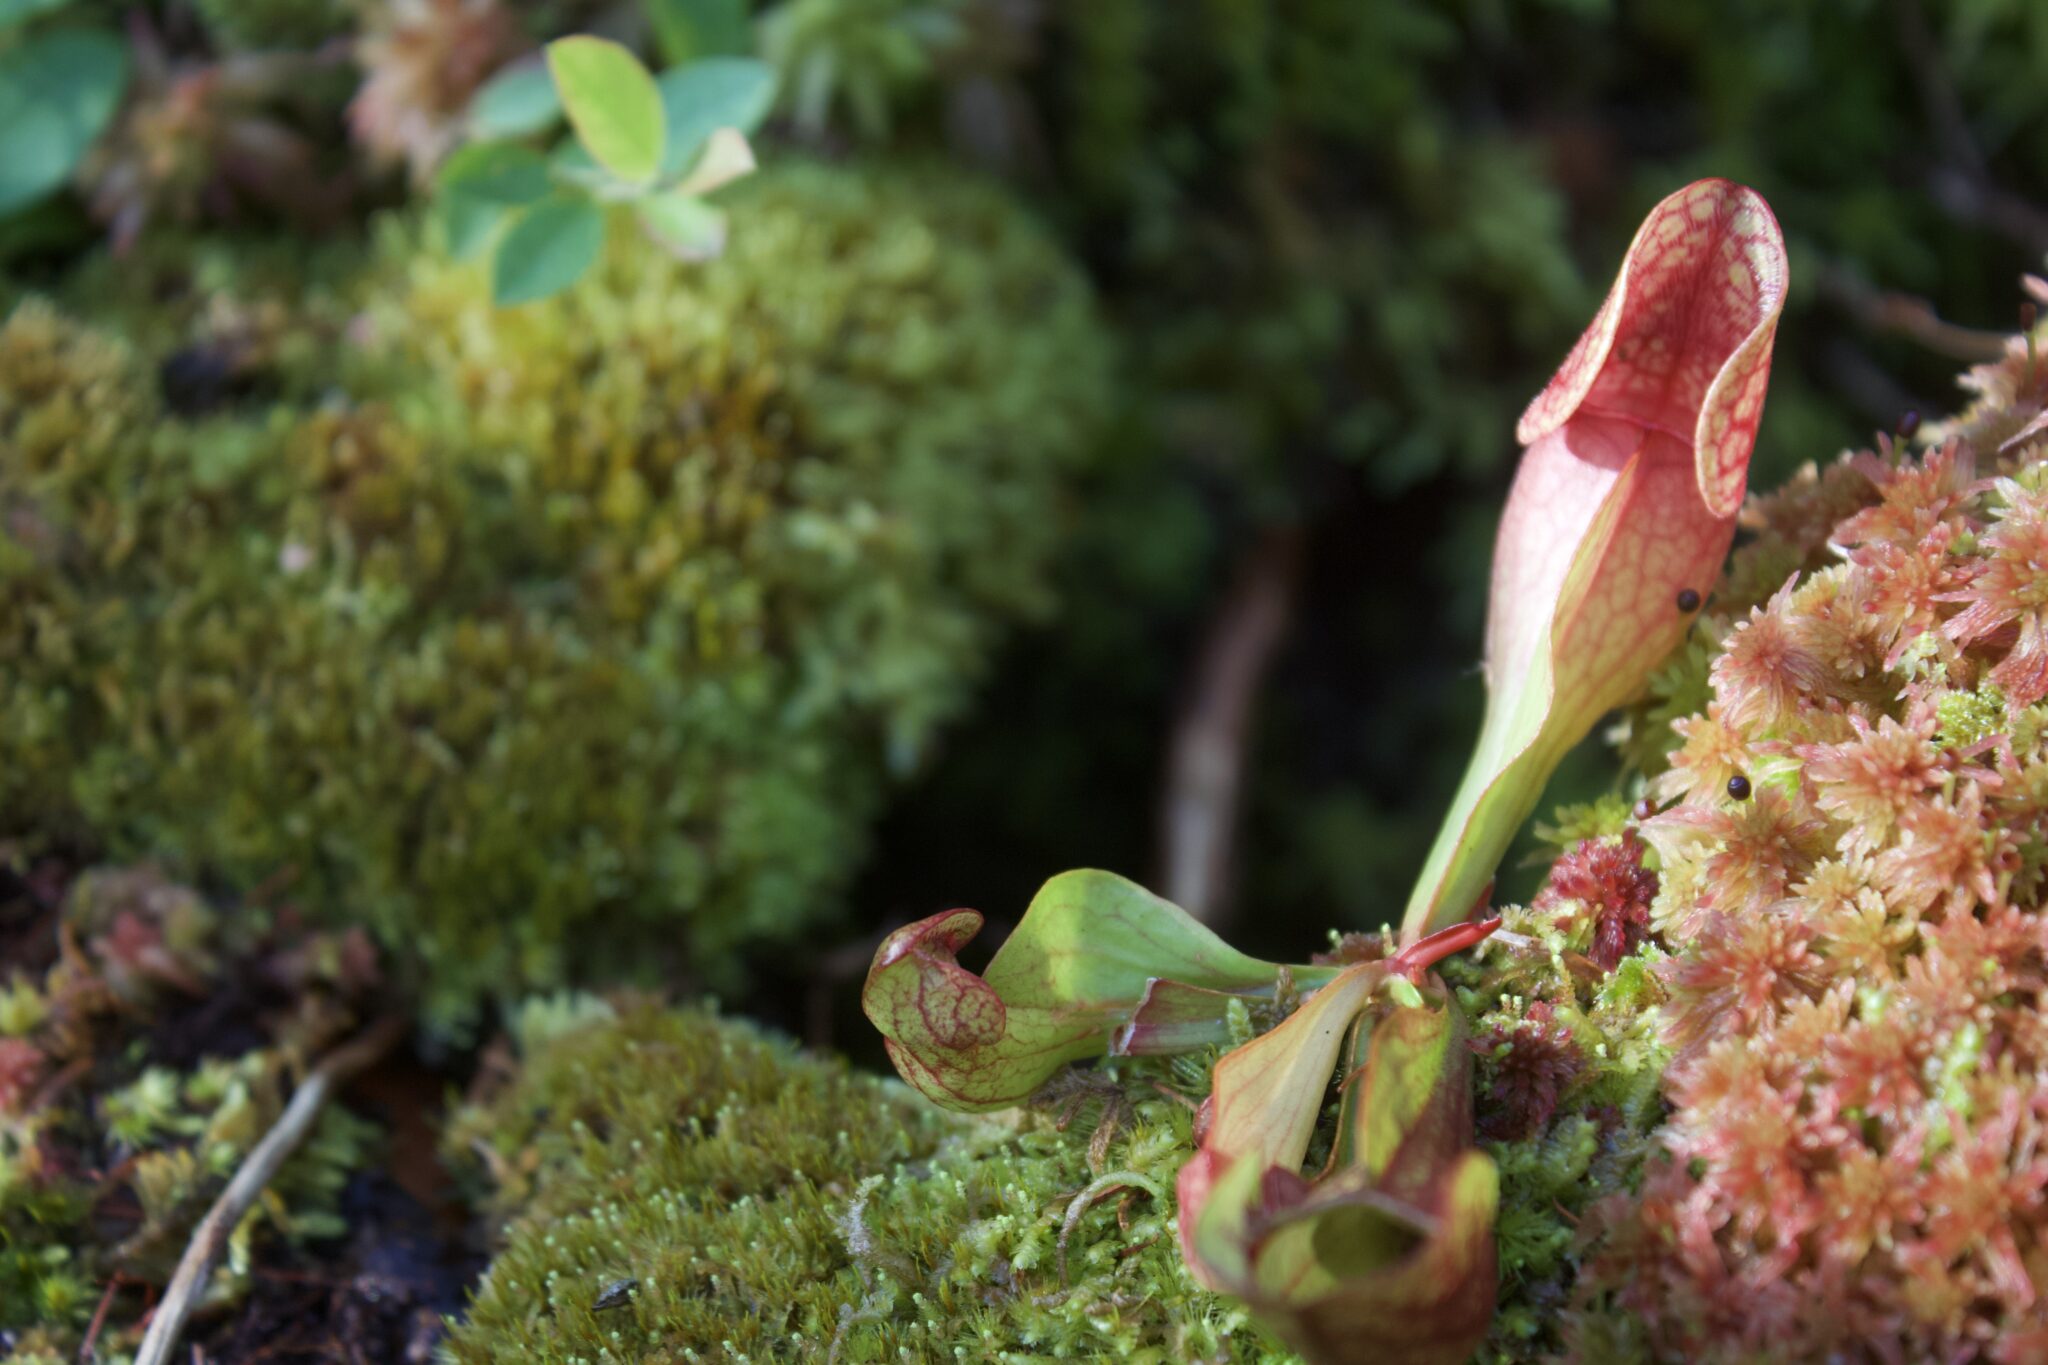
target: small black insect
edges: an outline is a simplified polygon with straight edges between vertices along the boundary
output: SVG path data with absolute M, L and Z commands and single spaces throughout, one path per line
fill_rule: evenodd
M 1680 590 L 1676 597 L 1677 606 L 1680 611 L 1688 614 L 1698 610 L 1701 604 L 1701 597 L 1698 591 L 1689 587 Z
M 159 388 L 165 404 L 176 415 L 191 417 L 204 416 L 260 396 L 266 385 L 266 378 L 254 365 L 246 347 L 232 342 L 201 342 L 181 348 L 164 359 L 159 366 Z
M 1735 774 L 1729 778 L 1726 789 L 1730 797 L 1738 801 L 1746 800 L 1751 796 L 1752 788 L 1749 778 L 1741 774 Z
M 1900 419 L 1898 425 L 1898 433 L 1901 438 L 1910 439 L 1914 436 L 1919 428 L 1921 419 L 1917 411 L 1909 410 Z
M 633 1291 L 637 1288 L 638 1282 L 636 1278 L 626 1278 L 613 1281 L 606 1285 L 593 1304 L 592 1312 L 601 1312 L 613 1310 L 624 1306 L 630 1302 Z

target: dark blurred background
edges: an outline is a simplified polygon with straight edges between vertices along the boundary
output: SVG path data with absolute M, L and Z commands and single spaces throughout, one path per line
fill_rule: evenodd
M 1124 451 L 1089 509 L 1058 624 L 1018 641 L 1001 660 L 985 702 L 894 806 L 853 897 L 867 931 L 959 904 L 1011 922 L 1050 872 L 1088 864 L 1167 884 L 1160 813 L 1176 729 L 1214 674 L 1218 639 L 1267 651 L 1260 685 L 1243 706 L 1243 809 L 1216 920 L 1252 952 L 1299 958 L 1331 928 L 1366 929 L 1397 917 L 1462 768 L 1483 698 L 1476 666 L 1491 536 L 1514 463 L 1513 421 L 1590 317 L 1642 213 L 1682 182 L 1712 174 L 1753 184 L 1772 202 L 1791 243 L 1794 284 L 1750 481 L 1759 489 L 1955 397 L 1953 375 L 2013 326 L 2021 272 L 2040 268 L 2048 232 L 2048 9 L 2023 3 L 1790 2 L 1372 4 L 1343 0 L 1099 0 L 1066 5 L 990 2 L 928 96 L 942 109 L 903 113 L 900 129 L 949 130 L 948 148 L 1001 163 L 1083 255 L 1129 343 Z M 1583 799 L 1613 784 L 1593 740 L 1558 775 L 1552 799 Z M 1247 581 L 1286 604 L 1285 629 L 1268 630 Z M 1510 865 L 1502 890 L 1526 895 L 1534 871 Z

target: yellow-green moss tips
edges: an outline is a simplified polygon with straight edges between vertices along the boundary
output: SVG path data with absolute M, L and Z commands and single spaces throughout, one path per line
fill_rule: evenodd
M 447 1141 L 458 1161 L 491 1179 L 505 1239 L 449 1349 L 461 1365 L 528 1365 L 567 1360 L 896 1362 L 1073 1359 L 1281 1362 L 1294 1358 L 1264 1344 L 1240 1309 L 1193 1286 L 1173 1234 L 1172 1179 L 1190 1147 L 1190 1110 L 1143 1081 L 1088 1080 L 1052 1113 L 985 1120 L 942 1114 L 901 1086 L 798 1055 L 781 1042 L 706 1013 L 629 1004 L 613 1020 L 570 1011 L 533 1030 L 515 1079 L 456 1118 Z
M 1065 479 L 1095 453 L 1111 367 L 1080 277 L 1008 199 L 958 177 L 791 166 L 734 191 L 731 209 L 745 224 L 720 262 L 686 267 L 651 244 L 625 240 L 570 294 L 512 314 L 493 311 L 480 272 L 425 253 L 402 227 L 322 330 L 313 358 L 294 352 L 289 403 L 177 420 L 166 414 L 153 355 L 30 300 L 0 329 L 0 725 L 11 741 L 0 783 L 0 835 L 85 839 L 249 886 L 291 867 L 294 896 L 334 917 L 368 920 L 419 977 L 441 1019 L 579 970 L 649 970 L 652 944 L 701 981 L 728 973 L 736 947 L 815 922 L 859 848 L 888 771 L 913 765 L 938 724 L 960 708 L 1002 622 L 1045 609 Z

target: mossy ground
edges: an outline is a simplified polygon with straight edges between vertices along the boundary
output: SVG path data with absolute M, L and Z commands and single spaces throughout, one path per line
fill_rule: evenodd
M 1292 1360 L 1266 1342 L 1241 1309 L 1192 1285 L 1172 1229 L 1172 1182 L 1190 1147 L 1189 1079 L 1205 1087 L 1200 1068 L 1086 1077 L 1049 1109 L 990 1121 L 945 1115 L 898 1084 L 795 1053 L 786 1043 L 700 1009 L 669 1010 L 641 1001 L 573 1020 L 561 1031 L 528 1025 L 516 1070 L 459 1117 L 449 1130 L 450 1155 L 486 1178 L 504 1242 L 450 1346 L 459 1362 L 1036 1360 L 1109 1358 L 1159 1362 Z

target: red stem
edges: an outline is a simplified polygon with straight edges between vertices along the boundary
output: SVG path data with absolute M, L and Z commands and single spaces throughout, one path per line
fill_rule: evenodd
M 1428 935 L 1409 945 L 1389 959 L 1389 969 L 1412 978 L 1417 977 L 1443 959 L 1478 944 L 1500 927 L 1502 920 L 1497 916 L 1483 921 L 1466 921 Z

